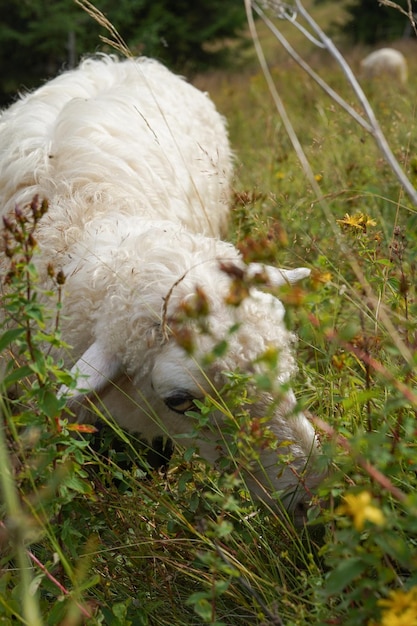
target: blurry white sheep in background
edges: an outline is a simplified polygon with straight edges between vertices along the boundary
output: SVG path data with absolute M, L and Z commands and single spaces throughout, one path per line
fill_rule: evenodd
M 49 201 L 49 209 L 37 226 L 38 264 L 41 280 L 47 285 L 47 267 L 50 262 L 67 276 L 63 296 L 62 337 L 72 347 L 70 352 L 58 355 L 79 374 L 79 390 L 71 390 L 71 407 L 81 421 L 94 419 L 85 401 L 86 394 L 122 426 L 150 441 L 160 436 L 176 437 L 194 430 L 193 419 L 185 414 L 194 407 L 193 400 L 216 394 L 228 382 L 224 372 L 256 373 L 262 370 L 260 356 L 273 348 L 279 354 L 274 393 L 255 391 L 255 404 L 247 406 L 253 419 L 267 417 L 268 427 L 279 445 L 259 449 L 260 462 L 247 462 L 246 481 L 253 494 L 267 502 L 271 491 L 283 491 L 282 502 L 290 512 L 309 501 L 309 492 L 320 480 L 312 462 L 318 451 L 315 433 L 309 420 L 297 409 L 294 393 L 285 386 L 296 370 L 292 347 L 294 337 L 284 326 L 284 307 L 278 299 L 254 287 L 238 307 L 226 303 L 235 271 L 251 277 L 261 270 L 272 287 L 308 276 L 306 268 L 287 271 L 254 265 L 246 268 L 236 247 L 219 239 L 227 222 L 232 162 L 225 122 L 207 96 L 156 62 L 145 58 L 121 61 L 105 56 L 84 61 L 78 69 L 65 73 L 14 103 L 0 118 L 0 196 L 3 215 L 28 204 L 36 193 Z M 207 333 L 194 332 L 194 352 L 187 354 L 175 338 L 176 319 L 184 303 L 192 303 L 198 288 L 208 302 Z M 225 417 L 220 410 L 212 414 L 212 429 L 203 428 L 195 441 L 203 457 L 215 464 L 227 445 L 222 427 Z M 226 337 L 228 350 L 201 368 L 202 358 Z M 288 460 L 280 463 L 281 451 Z
M 408 76 L 408 68 L 407 61 L 403 54 L 397 50 L 390 48 L 382 48 L 371 53 L 361 61 L 361 67 L 364 77 L 368 79 L 390 77 L 397 83 L 406 84 Z

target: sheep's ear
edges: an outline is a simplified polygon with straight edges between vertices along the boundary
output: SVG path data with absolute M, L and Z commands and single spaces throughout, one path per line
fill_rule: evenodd
M 96 341 L 88 348 L 76 363 L 71 370 L 72 374 L 77 375 L 78 381 L 76 389 L 70 389 L 65 386 L 61 387 L 59 396 L 66 394 L 73 398 L 77 396 L 86 395 L 93 392 L 97 393 L 101 391 L 106 385 L 117 377 L 121 371 L 121 363 L 116 357 L 110 356 L 105 352 L 100 344 Z
M 249 277 L 253 277 L 257 274 L 266 275 L 269 284 L 274 287 L 279 287 L 288 284 L 292 284 L 309 276 L 310 274 L 310 269 L 302 267 L 296 268 L 291 270 L 287 270 L 259 263 L 250 263 L 247 272 Z

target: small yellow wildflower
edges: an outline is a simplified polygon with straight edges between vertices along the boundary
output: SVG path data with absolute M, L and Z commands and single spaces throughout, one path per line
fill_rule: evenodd
M 337 221 L 342 227 L 346 227 L 350 228 L 359 229 L 366 232 L 367 228 L 376 225 L 376 222 L 366 214 L 359 212 L 352 215 L 346 213 L 343 219 L 337 220 Z
M 311 276 L 311 280 L 314 287 L 317 288 L 321 284 L 325 284 L 331 281 L 332 279 L 332 274 L 328 271 L 322 271 L 313 269 Z
M 383 614 L 380 624 L 380 626 L 417 626 L 417 613 L 412 609 L 408 609 L 400 614 L 397 614 L 390 611 Z
M 340 515 L 347 515 L 353 518 L 353 524 L 358 531 L 362 530 L 366 521 L 367 521 L 380 526 L 385 523 L 385 519 L 381 510 L 375 506 L 371 504 L 372 497 L 368 491 L 364 491 L 357 494 L 349 494 L 344 497 L 344 504 L 343 504 L 337 508 L 336 513 Z
M 379 606 L 383 606 L 392 611 L 399 613 L 408 609 L 413 609 L 417 616 L 417 587 L 412 587 L 407 592 L 402 589 L 395 589 L 394 591 L 390 591 L 387 598 L 383 598 L 378 601 Z
M 321 174 L 316 174 L 314 177 L 317 182 L 321 182 L 322 178 L 323 180 L 323 175 Z
M 275 174 L 275 178 L 279 180 L 283 180 L 285 177 L 285 173 L 281 171 L 277 171 Z

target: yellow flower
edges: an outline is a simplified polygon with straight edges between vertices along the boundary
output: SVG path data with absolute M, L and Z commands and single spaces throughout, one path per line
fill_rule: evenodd
M 311 277 L 312 282 L 314 286 L 315 287 L 317 287 L 321 284 L 325 284 L 332 280 L 332 274 L 328 271 L 313 270 Z
M 381 621 L 379 626 L 417 626 L 417 614 L 413 609 L 409 609 L 399 614 L 392 612 L 388 612 L 384 613 Z
M 337 508 L 336 513 L 340 515 L 347 515 L 353 518 L 353 524 L 358 531 L 362 530 L 366 521 L 367 521 L 380 526 L 385 523 L 385 519 L 381 510 L 375 506 L 371 504 L 372 497 L 368 491 L 364 491 L 357 494 L 349 494 L 344 497 L 344 504 L 343 504 Z
M 378 602 L 379 605 L 391 609 L 402 611 L 403 610 L 409 608 L 410 605 L 414 605 L 417 610 L 417 587 L 415 586 L 408 591 L 401 590 L 403 589 L 390 591 L 387 598 L 381 599 Z
M 385 608 L 382 615 L 380 626 L 417 626 L 417 587 L 412 587 L 409 591 L 397 590 L 391 591 L 387 598 L 378 601 L 378 605 Z
M 387 597 L 379 600 L 378 605 L 384 608 L 380 621 L 378 623 L 371 621 L 367 626 L 417 626 L 417 585 L 407 591 L 401 590 L 396 590 L 390 591 Z
M 279 180 L 283 180 L 285 177 L 286 176 L 284 172 L 280 171 L 277 171 L 275 174 L 275 178 Z
M 316 174 L 314 177 L 317 182 L 320 182 L 323 178 L 322 174 Z
M 343 219 L 337 221 L 341 226 L 345 227 L 358 229 L 362 230 L 366 233 L 367 228 L 371 226 L 375 226 L 376 222 L 366 214 L 359 212 L 352 215 L 346 213 Z

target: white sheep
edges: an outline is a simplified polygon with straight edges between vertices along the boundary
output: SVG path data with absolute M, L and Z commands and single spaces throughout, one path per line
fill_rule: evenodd
M 66 274 L 63 299 L 62 338 L 73 348 L 59 356 L 79 374 L 78 390 L 62 390 L 72 395 L 71 406 L 80 420 L 91 420 L 86 395 L 124 427 L 150 441 L 162 434 L 174 439 L 194 430 L 193 419 L 185 413 L 195 407 L 192 400 L 211 394 L 219 403 L 218 394 L 227 381 L 225 372 L 257 373 L 263 369 L 261 356 L 271 348 L 279 352 L 274 394 L 257 390 L 255 403 L 247 407 L 254 418 L 264 417 L 278 445 L 259 449 L 260 462 L 248 461 L 245 480 L 254 495 L 268 502 L 270 492 L 282 491 L 282 502 L 290 512 L 309 499 L 310 491 L 321 480 L 311 463 L 318 450 L 314 429 L 305 415 L 297 410 L 295 396 L 286 384 L 297 369 L 292 351 L 293 335 L 283 326 L 284 308 L 278 299 L 254 287 L 238 307 L 226 303 L 234 274 L 244 272 L 247 279 L 262 271 L 271 285 L 281 285 L 309 275 L 305 267 L 287 271 L 254 264 L 246 268 L 236 247 L 219 239 L 226 223 L 233 163 L 225 123 L 207 96 L 156 62 L 145 58 L 121 61 L 105 56 L 84 61 L 78 69 L 64 73 L 16 102 L 0 116 L 0 196 L 3 215 L 29 202 L 35 194 L 49 200 L 49 210 L 39 223 L 36 237 L 39 245 L 38 266 L 42 281 L 46 281 L 49 262 Z M 194 352 L 188 355 L 177 341 L 179 312 L 196 300 L 196 289 L 208 301 L 207 332 L 194 332 Z M 213 414 L 211 428 L 203 428 L 195 441 L 203 457 L 215 464 L 227 443 L 223 430 L 224 412 L 220 409 Z M 202 366 L 203 358 L 226 337 L 229 346 L 226 352 Z
M 365 78 L 370 79 L 381 77 L 390 78 L 399 83 L 406 84 L 408 76 L 408 68 L 406 59 L 402 53 L 397 50 L 390 48 L 382 48 L 371 53 L 361 61 L 361 68 Z

